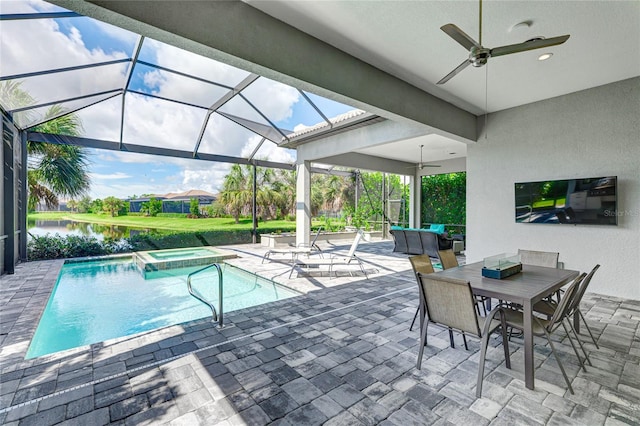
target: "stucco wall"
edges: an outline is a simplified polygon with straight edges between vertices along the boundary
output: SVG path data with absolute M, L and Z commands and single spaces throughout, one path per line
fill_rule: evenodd
M 478 143 L 468 146 L 467 169 L 467 261 L 475 261 L 500 252 L 516 252 L 518 248 L 559 252 L 566 269 L 588 271 L 597 263 L 603 265 L 592 281 L 589 291 L 609 295 L 640 300 L 640 78 L 635 78 L 503 111 L 490 115 L 486 134 L 481 134 Z M 625 213 L 618 218 L 618 226 L 531 224 L 514 223 L 514 182 L 613 175 L 618 176 L 618 210 Z

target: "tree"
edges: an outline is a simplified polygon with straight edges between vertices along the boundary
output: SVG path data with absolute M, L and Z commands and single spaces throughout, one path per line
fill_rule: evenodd
M 251 165 L 244 165 L 234 164 L 225 178 L 220 196 L 220 202 L 226 206 L 226 210 L 234 219 L 236 223 L 239 223 L 239 219 L 242 214 L 250 214 L 252 205 L 253 193 L 253 170 Z M 275 215 L 278 206 L 282 201 L 282 195 L 273 188 L 274 173 L 272 169 L 264 168 L 259 167 L 256 171 L 257 189 L 256 200 L 258 215 L 264 218 L 269 218 Z
M 88 196 L 83 196 L 78 202 L 77 207 L 77 211 L 80 213 L 88 213 L 91 209 L 92 201 L 90 197 Z
M 119 211 L 123 208 L 124 202 L 121 200 L 113 196 L 109 196 L 104 199 L 102 203 L 103 210 L 111 214 L 112 218 L 113 217 L 117 216 Z
M 28 206 L 29 210 L 34 210 L 38 204 L 43 203 L 49 208 L 55 208 L 59 203 L 59 197 L 77 197 L 86 193 L 90 186 L 90 181 L 85 149 L 77 146 L 48 144 L 40 142 L 27 141 L 27 152 L 30 157 L 28 161 L 28 180 L 29 193 Z M 59 105 L 53 105 L 46 112 L 43 118 L 44 123 L 34 127 L 33 130 L 38 132 L 73 136 L 79 136 L 83 133 L 82 122 L 76 114 L 65 114 L 65 109 Z M 36 100 L 27 92 L 21 88 L 22 82 L 16 81 L 0 82 L 0 95 L 10 109 L 29 106 L 35 104 Z
M 140 211 L 144 213 L 149 216 L 155 217 L 156 216 L 162 212 L 162 201 L 155 198 L 156 197 L 151 197 L 149 201 L 141 203 Z
M 459 173 L 454 173 L 426 176 L 422 177 L 422 219 L 424 223 L 466 224 L 466 172 Z
M 100 199 L 96 199 L 91 202 L 91 203 L 89 211 L 96 214 L 101 213 L 103 210 L 103 201 Z
M 199 200 L 196 198 L 191 198 L 190 201 L 190 211 L 191 217 L 192 217 L 196 218 L 200 216 Z
M 77 211 L 78 205 L 78 201 L 72 199 L 68 201 L 67 202 L 67 206 L 73 213 L 73 211 Z

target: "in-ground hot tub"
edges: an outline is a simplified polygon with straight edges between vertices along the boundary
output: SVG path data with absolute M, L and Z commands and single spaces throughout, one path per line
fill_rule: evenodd
M 133 254 L 133 258 L 136 265 L 143 273 L 187 267 L 206 265 L 214 263 L 220 263 L 226 259 L 235 258 L 238 256 L 233 252 L 215 247 L 192 247 L 190 248 L 185 248 L 161 250 L 138 252 Z

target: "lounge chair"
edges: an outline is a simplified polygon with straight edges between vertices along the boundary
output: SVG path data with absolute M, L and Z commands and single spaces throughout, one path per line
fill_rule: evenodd
M 312 267 L 329 266 L 329 277 L 333 271 L 337 277 L 335 267 L 341 265 L 345 266 L 354 265 L 358 265 L 368 280 L 368 276 L 361 260 L 357 257 L 355 253 L 359 243 L 364 238 L 364 234 L 362 230 L 358 230 L 354 240 L 347 255 L 343 256 L 332 255 L 327 258 L 307 258 L 303 259 L 299 258 L 294 258 L 289 277 L 290 279 L 296 266 L 301 267 L 306 266 L 307 268 Z
M 294 248 L 278 249 L 270 249 L 263 255 L 262 264 L 266 259 L 270 259 L 271 254 L 286 254 L 291 255 L 291 261 L 295 260 L 300 254 L 310 255 L 313 251 L 317 251 L 322 258 L 322 251 L 316 242 L 322 230 L 322 227 L 320 227 L 314 237 L 312 241 L 309 245 L 300 245 Z

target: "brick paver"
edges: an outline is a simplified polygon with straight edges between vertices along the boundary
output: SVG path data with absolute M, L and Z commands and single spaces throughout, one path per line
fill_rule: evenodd
M 587 294 L 582 307 L 599 339 L 600 351 L 586 339 L 593 365 L 582 372 L 564 335 L 553 336 L 576 393 L 570 395 L 545 342 L 536 339 L 536 390 L 525 389 L 523 381 L 521 339 L 514 338 L 511 343 L 513 370 L 505 369 L 500 340 L 491 338 L 482 398 L 474 398 L 479 344 L 471 339 L 468 352 L 460 342 L 451 350 L 446 331 L 431 326 L 422 371 L 415 368 L 418 346 L 418 330 L 408 331 L 416 307 L 417 291 L 406 255 L 392 253 L 391 242 L 362 243 L 358 250 L 371 276 L 368 281 L 360 274 L 340 274 L 337 278 L 315 273 L 287 280 L 289 265 L 282 262 L 260 263 L 265 249 L 257 245 L 235 246 L 242 258 L 234 261 L 237 265 L 302 291 L 306 295 L 226 314 L 227 326 L 221 331 L 205 319 L 27 361 L 23 358 L 63 262 L 59 261 L 35 262 L 19 265 L 15 275 L 0 277 L 0 307 L 2 311 L 0 349 L 0 424 L 145 424 L 198 425 L 267 424 L 272 422 L 285 425 L 436 424 L 480 425 L 489 424 L 639 424 L 640 416 L 640 302 Z M 348 242 L 336 249 L 349 249 Z

